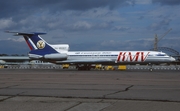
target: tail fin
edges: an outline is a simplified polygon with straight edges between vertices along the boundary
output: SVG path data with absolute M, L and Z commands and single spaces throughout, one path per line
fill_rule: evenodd
M 31 50 L 29 53 L 29 57 L 33 59 L 37 59 L 54 60 L 66 60 L 68 56 L 67 57 L 67 52 L 68 50 L 66 49 L 69 49 L 69 45 L 66 44 L 62 45 L 61 44 L 60 50 L 56 50 L 56 45 L 51 45 L 49 44 L 38 35 L 40 35 L 47 34 L 45 33 L 25 33 L 13 32 L 5 31 L 8 33 L 15 33 L 15 36 L 23 36 L 26 41 L 28 45 Z
M 30 49 L 30 50 L 34 50 L 38 49 L 36 42 L 37 43 L 38 36 L 40 35 L 47 34 L 45 33 L 24 33 L 18 32 L 4 31 L 7 33 L 14 33 L 14 36 L 23 36 L 26 42 Z M 40 38 L 39 39 L 40 41 Z
M 35 58 L 39 58 L 43 57 L 48 54 L 59 54 L 54 48 L 39 36 L 40 35 L 47 34 L 45 33 L 25 33 L 13 32 L 9 32 L 8 30 L 8 33 L 15 33 L 15 36 L 23 36 L 31 51 L 29 53 L 29 57 L 30 55 L 32 56 Z

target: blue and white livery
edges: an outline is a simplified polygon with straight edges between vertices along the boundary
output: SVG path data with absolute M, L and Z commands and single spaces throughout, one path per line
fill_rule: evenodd
M 92 63 L 93 64 L 140 64 L 159 63 L 167 63 L 175 61 L 176 60 L 172 57 L 168 56 L 166 53 L 154 51 L 69 51 L 69 46 L 68 44 L 64 44 L 52 45 L 48 43 L 43 39 L 39 36 L 44 34 L 46 33 L 26 33 L 12 32 L 8 32 L 11 33 L 15 33 L 16 36 L 23 36 L 27 43 L 30 49 L 29 56 L 32 59 L 38 59 L 44 61 L 46 61 L 57 64 L 64 64 L 66 63 L 71 64 L 75 64 L 78 69 L 84 69 L 89 70 Z

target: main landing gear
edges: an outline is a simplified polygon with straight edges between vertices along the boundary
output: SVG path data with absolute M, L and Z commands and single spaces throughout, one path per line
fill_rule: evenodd
M 89 64 L 80 64 L 79 66 L 79 63 L 76 67 L 76 69 L 81 70 L 90 70 L 91 69 L 91 65 Z

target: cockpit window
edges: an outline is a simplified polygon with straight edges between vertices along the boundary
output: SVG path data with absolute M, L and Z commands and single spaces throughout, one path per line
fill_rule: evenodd
M 166 54 L 157 54 L 157 56 L 166 56 Z

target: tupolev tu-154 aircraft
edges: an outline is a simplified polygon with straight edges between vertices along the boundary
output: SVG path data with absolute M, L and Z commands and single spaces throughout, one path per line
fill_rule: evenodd
M 67 44 L 63 44 L 53 45 L 48 43 L 43 39 L 39 36 L 47 33 L 28 33 L 14 32 L 6 31 L 9 33 L 15 33 L 15 36 L 23 36 L 28 45 L 30 49 L 29 53 L 28 55 L 30 59 L 35 59 L 53 63 L 58 64 L 74 64 L 78 70 L 90 70 L 92 64 L 146 64 L 169 63 L 174 61 L 176 60 L 172 57 L 167 55 L 166 53 L 154 51 L 69 51 L 69 45 Z

